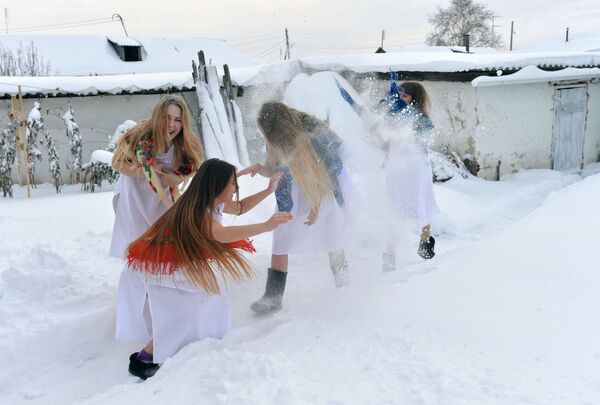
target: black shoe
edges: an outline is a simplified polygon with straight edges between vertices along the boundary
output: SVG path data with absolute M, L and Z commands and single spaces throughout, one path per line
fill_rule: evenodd
M 155 363 L 145 363 L 138 359 L 138 352 L 134 352 L 136 353 L 131 354 L 129 359 L 130 361 L 128 370 L 131 374 L 140 378 L 143 380 L 153 376 L 160 367 L 160 365 Z
M 435 255 L 434 248 L 435 244 L 435 240 L 433 236 L 430 236 L 428 240 L 426 241 L 422 239 L 420 240 L 419 247 L 417 252 L 419 256 L 426 260 L 429 259 L 433 258 Z

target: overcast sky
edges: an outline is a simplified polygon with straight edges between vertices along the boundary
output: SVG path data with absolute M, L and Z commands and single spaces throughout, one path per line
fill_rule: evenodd
M 451 0 L 425 0 L 408 2 L 384 0 L 216 0 L 212 2 L 204 0 L 179 0 L 168 2 L 152 2 L 148 0 L 110 0 L 90 1 L 54 0 L 36 1 L 28 0 L 12 1 L 0 0 L 0 25 L 5 33 L 4 8 L 8 9 L 8 33 L 122 35 L 123 30 L 119 22 L 102 22 L 65 29 L 38 28 L 27 32 L 21 30 L 25 27 L 34 27 L 110 18 L 116 12 L 123 17 L 130 36 L 174 36 L 223 38 L 242 52 L 268 60 L 278 60 L 283 46 L 285 27 L 289 29 L 292 57 L 357 52 L 372 52 L 380 45 L 381 29 L 386 29 L 385 46 L 403 46 L 422 45 L 431 29 L 427 16 L 434 13 L 437 6 L 447 7 Z M 564 37 L 565 28 L 569 27 L 571 39 L 582 33 L 600 32 L 600 0 L 494 0 L 482 2 L 496 13 L 496 30 L 501 33 L 505 43 L 509 42 L 511 20 L 515 23 L 514 49 L 530 46 L 541 40 L 552 37 Z

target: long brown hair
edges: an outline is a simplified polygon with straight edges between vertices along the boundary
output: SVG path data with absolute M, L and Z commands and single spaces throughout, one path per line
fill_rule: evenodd
M 155 158 L 157 153 L 168 149 L 169 141 L 167 134 L 167 110 L 170 105 L 177 105 L 181 111 L 182 130 L 172 140 L 175 153 L 173 164 L 175 168 L 181 167 L 185 158 L 190 161 L 192 168 L 192 173 L 196 171 L 204 159 L 204 151 L 198 137 L 191 129 L 190 114 L 186 103 L 181 97 L 174 95 L 167 95 L 162 97 L 154 109 L 150 118 L 139 121 L 134 127 L 121 137 L 114 152 L 113 163 L 120 161 L 128 161 L 135 162 L 135 149 L 141 138 L 151 139 L 153 143 L 152 157 Z
M 281 163 L 289 169 L 295 182 L 313 210 L 318 211 L 321 202 L 332 195 L 332 184 L 324 164 L 312 145 L 311 138 L 319 131 L 327 128 L 326 124 L 313 116 L 287 106 L 280 102 L 266 102 L 259 111 L 257 120 L 260 128 L 269 146 L 273 151 Z
M 192 284 L 214 294 L 220 293 L 217 274 L 230 276 L 234 279 L 244 279 L 252 277 L 252 271 L 249 263 L 236 249 L 215 240 L 212 235 L 212 223 L 215 213 L 215 200 L 222 193 L 233 176 L 237 180 L 235 167 L 227 162 L 217 159 L 209 159 L 202 164 L 192 180 L 186 192 L 139 238 L 128 246 L 129 251 L 139 243 L 150 247 L 146 256 L 150 265 L 163 266 L 165 256 L 173 255 L 179 271 L 183 271 Z
M 401 84 L 401 87 L 404 88 L 404 92 L 412 97 L 412 104 L 419 109 L 424 116 L 429 117 L 429 110 L 430 102 L 429 97 L 424 87 L 420 83 L 412 81 L 408 81 Z

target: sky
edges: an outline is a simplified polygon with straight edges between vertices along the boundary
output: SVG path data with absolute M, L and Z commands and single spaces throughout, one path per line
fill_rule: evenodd
M 381 30 L 386 29 L 384 47 L 421 46 L 432 28 L 427 18 L 439 7 L 446 8 L 451 0 L 425 0 L 407 3 L 388 0 L 299 0 L 287 2 L 271 0 L 221 0 L 212 2 L 180 0 L 172 4 L 150 2 L 143 0 L 114 1 L 28 0 L 13 2 L 2 0 L 0 4 L 0 25 L 2 34 L 7 32 L 3 9 L 8 9 L 8 33 L 103 35 L 123 35 L 124 31 L 118 20 L 110 21 L 113 14 L 118 13 L 123 19 L 130 36 L 162 36 L 223 38 L 238 50 L 264 60 L 279 60 L 285 49 L 285 28 L 288 28 L 291 58 L 297 57 L 373 51 L 381 44 Z M 495 30 L 501 34 L 505 44 L 509 43 L 511 20 L 515 25 L 514 49 L 531 46 L 549 38 L 564 38 L 566 28 L 570 27 L 570 38 L 590 32 L 600 32 L 600 2 L 596 0 L 527 0 L 495 0 L 481 2 L 496 13 Z M 94 24 L 76 24 L 66 29 L 55 25 L 87 21 Z

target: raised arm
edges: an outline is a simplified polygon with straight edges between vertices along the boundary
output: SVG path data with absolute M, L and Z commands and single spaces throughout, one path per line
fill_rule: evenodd
M 278 162 L 277 158 L 267 145 L 267 154 L 264 165 L 259 163 L 250 166 L 243 169 L 238 172 L 238 176 L 249 174 L 253 177 L 258 174 L 264 177 L 271 177 L 276 173 L 277 169 Z
M 292 219 L 292 214 L 285 212 L 276 212 L 265 222 L 256 224 L 236 226 L 224 226 L 214 219 L 212 225 L 212 234 L 214 239 L 221 243 L 226 243 L 233 242 L 267 232 L 274 230 L 279 225 L 286 223 Z
M 223 211 L 228 214 L 241 215 L 249 211 L 261 202 L 269 195 L 275 191 L 282 173 L 276 173 L 270 177 L 269 183 L 266 189 L 243 199 L 240 201 L 230 201 L 225 204 Z

